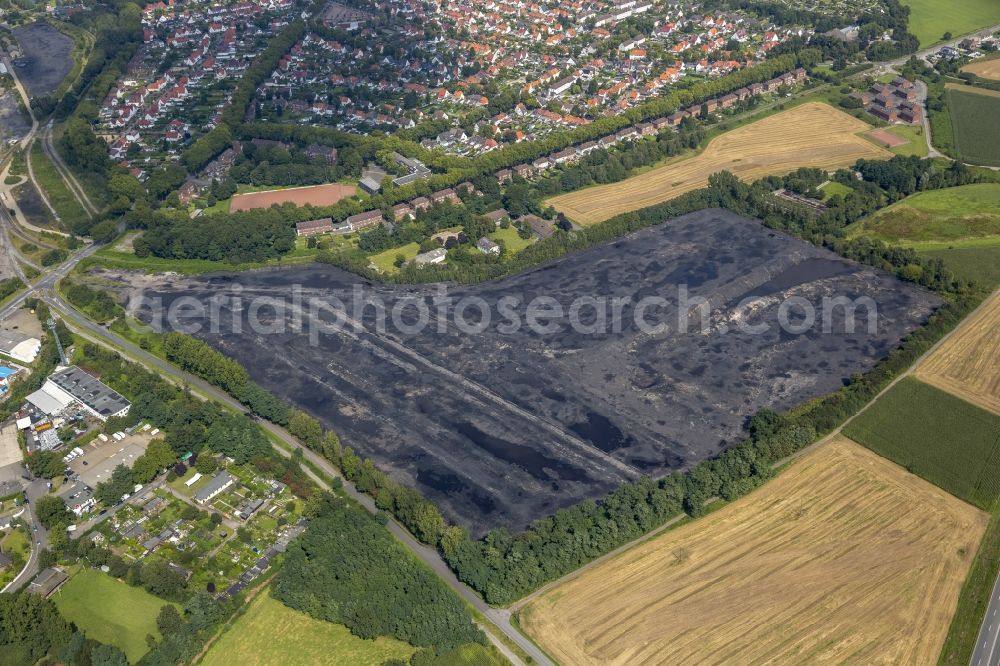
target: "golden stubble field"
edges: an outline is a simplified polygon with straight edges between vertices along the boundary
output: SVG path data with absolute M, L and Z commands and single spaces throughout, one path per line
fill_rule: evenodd
M 936 350 L 915 369 L 916 377 L 979 406 L 1000 414 L 1000 293 L 993 295 L 984 307 L 963 322 L 957 330 Z
M 984 79 L 1000 80 L 1000 58 L 995 59 L 976 61 L 961 68 L 961 72 L 970 72 Z
M 936 664 L 966 574 L 987 523 L 988 516 L 844 437 L 815 448 L 759 490 L 706 517 L 659 536 L 586 571 L 532 600 L 522 611 L 520 623 L 537 642 L 562 664 L 733 664 L 795 663 Z
M 580 224 L 594 224 L 620 214 L 660 203 L 706 185 L 709 175 L 727 169 L 744 180 L 754 180 L 767 175 L 783 175 L 801 167 L 815 167 L 829 170 L 852 165 L 859 159 L 889 159 L 893 154 L 858 134 L 872 129 L 870 125 L 824 103 L 810 102 L 730 131 L 713 139 L 699 155 L 651 170 L 617 183 L 597 186 L 554 197 L 546 202 Z

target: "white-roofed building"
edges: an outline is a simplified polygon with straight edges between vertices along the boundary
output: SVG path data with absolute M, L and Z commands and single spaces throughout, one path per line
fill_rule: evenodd
M 15 331 L 7 329 L 0 329 L 0 352 L 17 360 L 25 363 L 29 363 L 33 362 L 41 348 L 41 341 L 37 338 L 31 337 Z

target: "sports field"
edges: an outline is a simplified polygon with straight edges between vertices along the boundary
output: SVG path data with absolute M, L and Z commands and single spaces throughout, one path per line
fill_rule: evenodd
M 898 383 L 844 428 L 845 435 L 960 498 L 988 510 L 994 506 L 1000 494 L 1000 417 L 946 392 L 913 378 L 906 378 Z
M 1000 5 L 994 0 L 904 0 L 903 4 L 910 6 L 911 12 L 908 23 L 909 31 L 919 38 L 921 46 L 925 47 L 943 40 L 944 32 L 951 32 L 954 37 L 1000 23 Z
M 276 663 L 285 666 L 310 666 L 316 664 L 326 664 L 332 666 L 379 665 L 391 659 L 407 661 L 415 649 L 408 644 L 386 637 L 370 640 L 361 639 L 353 635 L 345 626 L 321 621 L 287 607 L 265 592 L 258 595 L 247 610 L 235 623 L 211 648 L 201 662 L 201 666 L 228 666 L 235 664 L 250 666 L 269 666 Z
M 948 83 L 946 87 L 946 94 L 957 150 L 963 160 L 975 164 L 990 166 L 1000 166 L 1000 123 L 995 119 L 1000 118 L 1000 92 Z
M 546 202 L 580 224 L 593 224 L 622 213 L 636 210 L 660 203 L 706 185 L 709 175 L 727 169 L 744 180 L 753 180 L 766 175 L 782 175 L 801 167 L 832 169 L 852 165 L 859 159 L 885 159 L 892 156 L 891 152 L 859 135 L 872 128 L 862 121 L 823 103 L 810 102 L 725 133 L 712 140 L 701 154 L 641 174 L 617 183 L 592 187 L 552 198 Z
M 978 245 L 992 239 L 1000 245 L 1000 184 L 982 183 L 917 193 L 904 199 L 857 224 L 850 230 L 850 236 L 866 235 L 910 246 L 932 243 L 946 243 L 950 245 L 960 241 L 974 239 Z
M 1000 295 L 994 295 L 987 304 L 972 317 L 966 319 L 954 333 L 929 357 L 916 368 L 915 373 L 917 377 L 979 406 L 1000 414 Z
M 983 79 L 1000 80 L 1000 58 L 992 58 L 987 60 L 978 60 L 966 65 L 961 68 L 961 72 L 970 72 Z
M 275 204 L 293 203 L 297 206 L 311 205 L 318 207 L 330 206 L 345 198 L 355 195 L 356 190 L 353 186 L 334 183 L 331 184 L 261 191 L 234 195 L 231 200 L 230 207 L 230 212 L 236 212 L 260 208 L 267 208 Z
M 843 437 L 811 451 L 762 488 L 708 516 L 661 535 L 592 568 L 539 596 L 522 611 L 521 624 L 560 664 L 800 663 L 935 664 L 967 571 L 986 526 L 988 516 Z
M 136 663 L 148 650 L 145 638 L 149 633 L 160 640 L 160 634 L 156 625 L 156 619 L 162 607 L 171 604 L 139 588 L 127 585 L 97 570 L 85 568 L 76 573 L 52 597 L 60 612 L 66 619 L 75 623 L 87 637 L 116 646 L 123 650 L 131 663 Z

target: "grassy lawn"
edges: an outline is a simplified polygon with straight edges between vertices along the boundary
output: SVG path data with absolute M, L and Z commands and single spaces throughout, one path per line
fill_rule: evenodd
M 403 255 L 407 261 L 412 260 L 419 252 L 419 244 L 414 241 L 403 246 L 386 250 L 370 257 L 371 261 L 381 272 L 388 273 L 395 273 L 399 269 L 393 264 L 397 255 Z
M 133 664 L 149 650 L 144 639 L 148 633 L 160 639 L 155 620 L 162 606 L 171 603 L 160 599 L 140 589 L 118 581 L 97 570 L 83 569 L 74 575 L 53 598 L 61 614 L 67 619 L 73 622 L 89 637 L 104 643 L 112 644 L 123 650 Z
M 391 659 L 407 660 L 415 650 L 408 644 L 389 638 L 382 637 L 375 640 L 365 640 L 352 635 L 345 626 L 317 620 L 287 607 L 280 602 L 271 598 L 269 592 L 263 592 L 253 601 L 248 609 L 222 637 L 214 644 L 201 662 L 202 666 L 257 665 L 281 664 L 288 666 L 322 664 L 351 666 L 367 664 L 376 665 Z
M 535 242 L 536 238 L 532 236 L 527 239 L 522 239 L 518 234 L 517 230 L 512 225 L 506 229 L 499 228 L 488 236 L 489 238 L 497 242 L 503 242 L 509 254 L 516 254 L 530 245 Z
M 909 246 L 927 249 L 943 249 L 961 242 L 971 246 L 1000 245 L 1000 184 L 981 183 L 918 193 L 902 200 L 853 226 L 849 231 L 850 236 L 866 235 Z
M 139 258 L 134 253 L 117 251 L 110 244 L 79 264 L 78 270 L 84 271 L 95 265 L 116 269 L 141 271 L 147 273 L 176 272 L 184 274 L 198 274 L 218 271 L 233 272 L 268 267 L 286 266 L 309 262 L 317 254 L 315 250 L 296 250 L 282 258 L 265 262 L 234 264 L 226 262 L 195 259 L 170 259 L 155 257 Z
M 925 47 L 943 40 L 943 33 L 950 32 L 956 36 L 995 24 L 1000 23 L 1000 5 L 994 0 L 905 0 L 903 4 L 910 6 L 909 31 L 919 38 L 921 46 Z
M 965 581 L 951 625 L 940 656 L 939 663 L 944 666 L 963 666 L 969 664 L 978 634 L 1000 566 L 1000 510 L 994 512 L 975 559 Z
M 941 259 L 949 270 L 960 278 L 980 283 L 992 289 L 1000 284 L 1000 245 L 979 247 L 960 247 L 941 249 L 919 250 L 921 254 L 927 257 Z
M 42 149 L 41 143 L 36 141 L 32 146 L 31 155 L 31 161 L 34 174 L 38 182 L 61 219 L 62 226 L 69 228 L 75 224 L 84 222 L 87 218 L 86 213 L 73 196 Z
M 824 194 L 824 198 L 828 199 L 834 195 L 845 196 L 853 191 L 851 188 L 836 181 L 830 181 L 820 189 Z
M 945 392 L 912 378 L 907 378 L 900 382 L 846 427 L 843 434 L 962 499 L 987 510 L 993 509 L 1000 492 L 1000 416 L 990 413 Z
M 924 134 L 922 125 L 895 125 L 886 129 L 890 133 L 905 139 L 908 143 L 888 149 L 895 154 L 906 156 L 914 155 L 920 157 L 926 157 L 928 153 L 927 143 Z
M 976 164 L 991 166 L 1000 166 L 1000 123 L 995 122 L 1000 116 L 1000 95 L 994 96 L 967 91 L 963 89 L 949 88 L 945 90 L 955 138 L 955 146 L 963 160 Z M 976 89 L 969 87 L 970 91 Z

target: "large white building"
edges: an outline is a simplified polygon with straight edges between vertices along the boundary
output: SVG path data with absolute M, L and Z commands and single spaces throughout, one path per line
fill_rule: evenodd
M 30 363 L 34 361 L 41 347 L 41 341 L 37 338 L 31 337 L 15 331 L 7 329 L 0 329 L 0 353 L 4 354 L 24 363 Z

